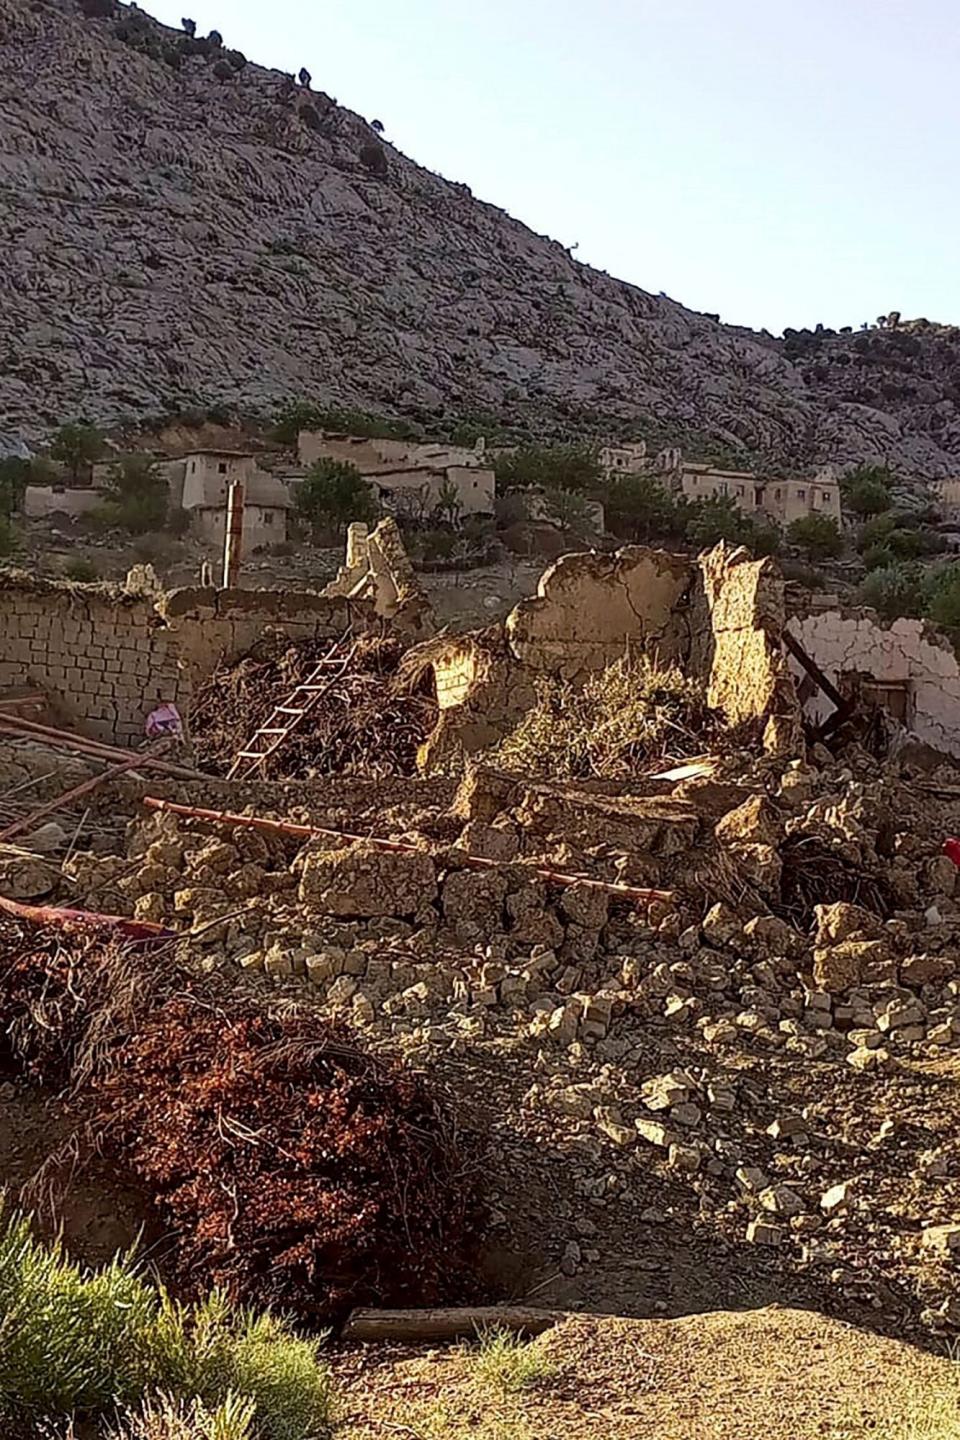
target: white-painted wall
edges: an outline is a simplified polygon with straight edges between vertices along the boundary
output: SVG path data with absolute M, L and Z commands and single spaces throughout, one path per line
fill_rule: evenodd
M 880 681 L 910 681 L 911 730 L 922 742 L 943 753 L 960 757 L 960 661 L 947 638 L 921 620 L 901 618 L 886 626 L 873 612 L 828 611 L 804 617 L 792 616 L 787 625 L 805 651 L 835 684 L 843 672 L 860 672 Z M 817 723 L 824 721 L 834 708 L 818 688 L 804 706 L 806 716 Z M 805 673 L 791 656 L 791 668 L 799 681 Z

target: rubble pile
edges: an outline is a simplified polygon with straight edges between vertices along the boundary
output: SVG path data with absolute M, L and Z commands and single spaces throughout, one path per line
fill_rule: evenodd
M 960 1110 L 949 1079 L 960 1059 L 960 902 L 955 898 L 956 868 L 940 851 L 943 837 L 960 828 L 960 796 L 947 771 L 917 780 L 856 750 L 838 760 L 818 746 L 805 761 L 738 754 L 692 766 L 684 778 L 550 785 L 478 766 L 468 773 L 444 814 L 419 800 L 383 813 L 379 832 L 414 848 L 390 852 L 374 842 L 298 841 L 153 815 L 130 824 L 130 858 L 75 854 L 66 867 L 72 891 L 91 906 L 177 925 L 183 954 L 216 972 L 261 976 L 364 1034 L 366 1046 L 405 1057 L 457 1084 L 461 1104 L 480 1090 L 501 1160 L 490 1172 L 494 1211 L 507 1229 L 518 1229 L 519 1175 L 530 1195 L 560 1159 L 576 1200 L 530 1222 L 567 1282 L 598 1304 L 626 1282 L 604 1245 L 612 1214 L 636 1236 L 680 1222 L 695 1242 L 738 1252 L 745 1273 L 772 1267 L 826 1308 L 859 1308 L 939 1330 L 960 1327 L 960 1290 L 951 1257 L 960 1243 Z M 677 901 L 628 906 L 587 883 L 553 887 L 539 872 L 545 864 L 603 881 L 670 885 Z M 470 869 L 468 856 L 493 863 Z
M 319 682 L 325 689 L 304 721 L 260 769 L 264 779 L 292 779 L 325 774 L 415 775 L 417 750 L 436 724 L 437 705 L 422 682 L 407 684 L 399 672 L 404 648 L 396 638 L 365 637 L 355 641 L 346 639 L 333 650 L 328 642 L 298 641 L 274 632 L 260 641 L 251 654 L 232 664 L 220 664 L 200 690 L 190 719 L 196 760 L 213 774 L 225 774 L 258 727 L 267 723 L 275 707 L 286 703 L 294 687 L 305 682 L 323 659 L 325 663 Z

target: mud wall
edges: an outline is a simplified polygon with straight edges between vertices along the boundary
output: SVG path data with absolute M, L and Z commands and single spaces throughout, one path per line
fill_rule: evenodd
M 174 701 L 187 716 L 196 685 L 212 670 L 220 657 L 233 659 L 246 652 L 269 626 L 291 636 L 341 637 L 351 626 L 355 632 L 378 624 L 370 605 L 293 592 L 177 590 L 155 602 L 111 585 L 71 585 L 22 577 L 0 582 L 0 691 L 25 686 L 43 691 L 55 716 L 67 726 L 100 739 L 125 743 L 142 739 L 145 716 L 161 701 Z

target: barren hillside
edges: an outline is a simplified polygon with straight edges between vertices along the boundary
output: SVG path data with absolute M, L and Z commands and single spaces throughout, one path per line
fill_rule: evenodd
M 908 473 L 930 476 L 955 470 L 960 454 L 957 332 L 931 327 L 913 332 L 915 347 L 871 357 L 867 384 L 853 337 L 831 337 L 800 348 L 723 324 L 576 263 L 565 249 L 395 151 L 364 119 L 276 71 L 233 66 L 217 48 L 190 54 L 184 38 L 126 7 L 98 18 L 82 12 L 110 7 L 95 0 L 0 0 L 0 222 L 5 270 L 0 322 L 0 434 L 32 436 L 77 413 L 105 423 L 182 406 L 223 402 L 253 411 L 298 394 L 417 415 L 431 422 L 490 411 L 553 433 L 620 418 L 655 438 L 699 432 L 723 444 L 792 463 L 884 457 Z

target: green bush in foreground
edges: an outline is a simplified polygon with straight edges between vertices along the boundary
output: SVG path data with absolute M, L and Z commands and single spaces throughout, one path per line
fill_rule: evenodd
M 183 1434 L 204 1436 L 203 1419 L 215 1440 L 312 1440 L 322 1434 L 330 1412 L 329 1376 L 318 1360 L 316 1343 L 296 1338 L 280 1319 L 234 1308 L 217 1292 L 195 1306 L 182 1305 L 138 1275 L 129 1257 L 119 1257 L 103 1270 L 91 1271 L 67 1260 L 60 1244 L 44 1245 L 33 1238 L 28 1220 L 17 1217 L 0 1223 L 0 1418 L 13 1426 L 73 1416 L 113 1423 L 119 1409 L 147 1407 L 136 1421 L 141 1430 L 126 1425 L 120 1434 L 165 1434 L 162 1428 L 148 1429 L 146 1418 L 151 1403 L 194 1420 Z M 213 1426 L 218 1416 L 230 1419 L 231 1425 Z

